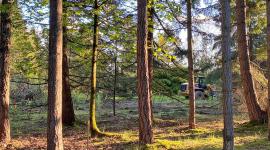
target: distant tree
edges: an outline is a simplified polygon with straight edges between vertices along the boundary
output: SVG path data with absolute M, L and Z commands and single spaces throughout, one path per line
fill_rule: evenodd
M 62 17 L 62 0 L 50 0 L 50 20 L 49 43 L 49 59 L 48 92 L 48 118 L 47 141 L 47 149 L 54 150 L 63 150 L 62 127 L 62 70 L 62 60 L 63 54 L 62 50 L 63 38 L 62 28 L 63 30 Z
M 137 0 L 138 21 L 137 26 L 137 83 L 138 106 L 139 116 L 139 139 L 140 143 L 145 144 L 149 144 L 153 142 L 152 120 L 151 115 L 152 110 L 151 106 L 151 102 L 150 97 L 151 99 L 150 86 L 148 64 L 148 51 L 147 44 L 148 26 L 147 3 L 148 5 L 147 0 Z
M 148 52 L 148 61 L 149 79 L 149 84 L 150 96 L 151 108 L 152 108 L 153 104 L 153 94 L 152 90 L 153 84 L 153 52 L 153 40 L 154 20 L 153 16 L 154 12 L 154 1 L 152 0 L 148 0 L 148 18 L 148 36 L 147 40 Z M 154 109 L 151 109 L 151 114 L 152 121 L 154 121 L 153 110 Z
M 93 137 L 98 136 L 99 133 L 100 135 L 100 131 L 97 126 L 96 119 L 96 92 L 97 86 L 96 88 L 97 81 L 96 77 L 97 71 L 97 64 L 98 46 L 98 33 L 99 35 L 98 28 L 99 23 L 98 20 L 98 11 L 99 7 L 98 4 L 98 0 L 95 0 L 94 3 L 94 15 L 93 34 L 93 38 L 92 57 L 91 80 L 91 84 L 90 103 L 90 128 L 91 136 Z
M 116 55 L 114 59 L 114 76 L 113 91 L 113 115 L 116 116 L 116 96 L 117 82 L 117 71 L 118 73 L 117 66 L 117 54 L 114 55 Z M 117 48 L 117 45 L 116 46 Z
M 62 74 L 63 87 L 62 98 L 62 120 L 64 125 L 73 125 L 73 124 L 75 121 L 75 117 L 72 99 L 71 94 L 71 90 L 69 80 L 69 73 L 68 54 L 68 50 L 67 43 L 68 45 L 67 28 L 67 8 L 66 4 L 67 2 L 68 1 L 64 0 L 63 17 L 63 58 L 62 69 L 63 67 Z
M 267 15 L 267 51 L 268 70 L 267 68 L 268 72 L 268 110 L 270 110 L 270 0 L 268 0 L 266 1 L 267 9 L 266 11 Z M 268 111 L 268 140 L 270 140 L 270 111 Z
M 187 31 L 188 49 L 188 69 L 189 75 L 188 79 L 189 95 L 189 128 L 194 129 L 195 127 L 195 101 L 194 78 L 193 62 L 193 58 L 192 41 L 192 16 L 191 12 L 192 4 L 192 0 L 187 0 L 187 27 L 188 33 Z
M 250 0 L 246 2 L 247 8 L 247 13 L 246 11 L 247 17 L 246 16 L 247 27 L 248 47 L 250 59 L 250 61 L 252 61 L 256 60 L 257 63 L 264 61 L 265 60 L 261 59 L 259 53 L 262 53 L 262 48 L 264 49 L 263 52 L 266 52 L 266 41 L 265 34 L 263 34 L 266 30 L 266 25 L 265 8 L 266 10 L 265 2 L 267 1 L 255 0 L 250 1 Z M 267 57 L 265 56 L 264 56 L 265 58 Z
M 246 21 L 246 1 L 244 0 L 236 0 L 236 12 L 237 32 L 237 42 L 239 57 L 240 67 L 240 71 L 243 88 L 249 115 L 250 121 L 263 122 L 267 119 L 267 114 L 260 107 L 258 103 L 256 94 L 254 86 L 254 84 L 250 70 L 250 62 L 248 48 L 247 42 Z
M 232 71 L 231 50 L 231 34 L 230 36 L 231 30 L 231 18 L 230 20 L 231 14 L 230 1 L 226 0 L 227 1 L 221 0 L 220 0 L 222 13 L 222 54 L 223 82 L 223 111 L 224 121 L 223 142 L 223 149 L 226 150 L 233 150 L 234 148 L 234 139 L 233 118 L 233 107 L 232 88 Z
M 0 40 L 0 44 L 1 42 L 0 51 L 0 142 L 4 143 L 4 144 L 9 142 L 10 140 L 10 130 L 9 113 L 10 93 L 10 57 L 11 37 L 11 14 L 12 10 L 11 9 L 13 1 L 7 0 L 2 0 L 2 2 L 1 6 L 5 6 L 6 7 L 1 7 L 1 19 Z

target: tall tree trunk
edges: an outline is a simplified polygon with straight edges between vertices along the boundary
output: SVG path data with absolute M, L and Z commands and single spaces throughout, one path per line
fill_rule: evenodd
M 97 136 L 100 132 L 100 131 L 97 126 L 96 119 L 96 82 L 96 72 L 97 62 L 98 44 L 98 16 L 97 12 L 98 8 L 98 1 L 96 0 L 94 2 L 94 8 L 96 11 L 96 13 L 94 15 L 94 21 L 93 40 L 92 55 L 92 59 L 91 84 L 90 104 L 90 128 L 91 136 L 93 137 Z
M 137 83 L 138 106 L 139 118 L 139 140 L 141 144 L 148 144 L 153 143 L 152 118 L 151 117 L 151 102 L 150 98 L 151 98 L 149 82 L 148 58 L 147 38 L 148 26 L 147 4 L 147 0 L 137 0 L 138 21 L 137 28 Z
M 147 40 L 148 50 L 148 61 L 149 79 L 149 84 L 150 96 L 151 110 L 151 117 L 152 121 L 154 121 L 153 108 L 153 94 L 152 90 L 153 74 L 153 39 L 154 21 L 153 17 L 154 11 L 154 1 L 152 0 L 148 0 L 148 5 L 149 3 L 150 7 L 148 7 L 148 36 Z
M 1 31 L 0 44 L 1 42 L 0 51 L 0 142 L 4 143 L 5 144 L 9 142 L 10 140 L 10 127 L 9 116 L 10 86 L 10 56 L 11 36 L 11 13 L 12 1 L 8 0 L 2 0 L 2 4 L 0 5 L 4 5 L 8 7 L 7 11 L 1 11 Z
M 62 79 L 63 83 L 62 102 L 62 120 L 64 125 L 68 125 L 72 126 L 75 121 L 75 116 L 74 112 L 72 99 L 70 86 L 69 79 L 69 73 L 68 56 L 67 57 L 68 50 L 67 45 L 68 41 L 67 36 L 67 29 L 66 25 L 67 21 L 67 11 L 65 7 L 63 9 L 64 18 L 62 19 L 64 20 L 63 27 L 63 62 L 62 66 L 63 70 L 62 75 L 63 73 Z M 66 3 L 66 0 L 64 0 L 64 3 Z
M 63 57 L 62 51 L 63 37 L 62 28 L 63 30 L 62 21 L 62 0 L 50 0 L 50 20 L 49 43 L 49 63 L 48 86 L 48 118 L 47 141 L 47 149 L 59 150 L 63 150 L 62 127 L 62 55 Z
M 270 140 L 270 0 L 268 0 L 266 1 L 267 9 L 267 52 L 268 70 L 267 68 L 268 72 L 268 140 Z
M 237 30 L 237 37 L 238 49 L 240 65 L 240 70 L 243 88 L 244 88 L 244 93 L 248 110 L 250 121 L 260 122 L 264 122 L 267 118 L 267 116 L 266 112 L 262 111 L 257 101 L 257 98 L 254 86 L 254 84 L 250 70 L 250 63 L 246 34 L 247 36 L 246 29 L 246 1 L 244 0 L 236 0 L 236 10 Z
M 192 41 L 192 19 L 191 8 L 192 4 L 191 0 L 187 0 L 187 27 L 188 33 L 187 31 L 188 49 L 188 63 L 189 81 L 188 79 L 189 85 L 188 83 L 189 91 L 189 128 L 194 129 L 195 127 L 195 103 L 194 78 L 193 62 L 193 58 Z
M 233 118 L 233 109 L 232 88 L 232 72 L 231 51 L 231 35 L 230 37 L 231 29 L 231 18 L 230 20 L 231 13 L 230 2 L 228 1 L 220 0 L 221 5 L 222 9 L 222 58 L 223 78 L 223 114 L 224 120 L 223 141 L 223 149 L 226 150 L 233 150 L 234 148 L 234 137 Z

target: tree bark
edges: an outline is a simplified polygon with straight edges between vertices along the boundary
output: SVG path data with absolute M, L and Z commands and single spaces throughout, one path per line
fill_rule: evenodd
M 237 30 L 237 37 L 238 49 L 240 66 L 240 70 L 242 83 L 247 106 L 249 115 L 250 121 L 260 122 L 264 122 L 267 118 L 267 116 L 266 112 L 262 111 L 258 103 L 256 94 L 254 86 L 254 84 L 250 70 L 250 62 L 248 49 L 247 45 L 247 41 L 246 34 L 247 36 L 246 29 L 246 1 L 244 0 L 236 0 L 236 10 Z
M 97 126 L 96 119 L 96 73 L 97 63 L 98 45 L 98 16 L 97 12 L 98 8 L 98 1 L 96 0 L 94 2 L 94 8 L 96 12 L 95 11 L 94 18 L 94 22 L 93 39 L 92 56 L 91 81 L 91 86 L 90 103 L 90 128 L 91 136 L 93 137 L 97 136 L 100 132 L 100 131 Z
M 191 0 L 187 0 L 187 27 L 188 33 L 187 31 L 188 49 L 188 63 L 189 81 L 188 79 L 189 85 L 188 83 L 189 91 L 189 128 L 194 129 L 195 127 L 195 103 L 194 78 L 193 62 L 193 58 L 192 41 L 192 19 L 191 8 L 192 4 Z
M 267 0 L 266 2 L 267 8 L 266 12 L 267 10 L 267 52 L 268 70 L 267 68 L 268 72 L 268 139 L 270 142 L 270 0 Z
M 54 150 L 63 150 L 62 127 L 62 59 L 63 55 L 62 53 L 63 35 L 62 31 L 63 27 L 62 22 L 62 0 L 50 0 L 50 20 L 49 43 L 49 63 L 48 86 L 48 118 L 47 141 L 47 149 Z
M 150 5 L 148 8 L 148 36 L 147 40 L 148 50 L 148 61 L 149 79 L 149 83 L 150 97 L 151 111 L 151 117 L 152 121 L 154 121 L 153 108 L 153 94 L 152 90 L 153 74 L 153 39 L 154 21 L 153 15 L 154 11 L 154 1 L 152 0 L 148 0 L 148 4 Z
M 66 9 L 64 6 L 63 11 L 64 16 L 63 19 L 64 20 L 63 27 L 63 62 L 62 66 L 63 70 L 62 75 L 63 86 L 62 99 L 62 121 L 64 125 L 68 125 L 71 126 L 73 125 L 75 121 L 75 117 L 72 99 L 70 86 L 69 79 L 69 71 L 68 58 L 67 54 L 68 52 L 67 43 L 68 45 L 67 33 L 67 29 L 66 25 L 67 21 L 67 17 L 66 19 L 67 13 Z M 67 0 L 64 0 L 64 4 L 66 1 Z
M 231 29 L 231 18 L 230 20 L 231 14 L 230 1 L 228 1 L 220 0 L 222 12 L 222 58 L 223 78 L 223 114 L 224 120 L 223 141 L 223 149 L 226 150 L 233 150 L 234 148 L 234 137 L 233 118 L 233 108 L 232 87 L 232 72 L 231 51 L 231 35 L 230 37 Z
M 9 112 L 10 92 L 10 57 L 11 37 L 11 13 L 12 1 L 8 0 L 2 0 L 2 5 L 8 6 L 7 11 L 1 11 L 1 31 L 0 44 L 1 42 L 0 51 L 0 142 L 6 144 L 11 141 L 10 140 L 10 131 Z
M 149 82 L 148 58 L 147 35 L 148 29 L 147 0 L 137 0 L 138 21 L 137 28 L 137 83 L 138 106 L 139 116 L 139 140 L 141 144 L 149 144 L 153 143 L 152 118 L 151 117 L 151 102 L 150 98 L 151 98 Z

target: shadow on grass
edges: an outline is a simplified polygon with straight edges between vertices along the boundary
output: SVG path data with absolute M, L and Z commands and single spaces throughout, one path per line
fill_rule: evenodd
M 241 150 L 270 150 L 270 142 L 266 139 L 268 138 L 262 138 L 260 139 L 256 139 L 252 141 L 246 142 L 248 143 L 243 143 L 235 146 L 236 149 Z
M 246 133 L 255 132 L 267 132 L 267 124 L 256 123 L 252 122 L 248 122 L 241 124 L 237 125 L 235 129 L 235 133 L 243 133 L 248 132 Z

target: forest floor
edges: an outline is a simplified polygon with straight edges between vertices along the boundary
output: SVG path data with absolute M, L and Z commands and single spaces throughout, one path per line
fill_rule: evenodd
M 213 149 L 222 150 L 222 130 L 223 126 L 222 117 L 222 108 L 219 100 L 203 100 L 197 101 L 197 128 L 192 130 L 188 130 L 188 110 L 187 105 L 169 99 L 164 97 L 155 97 L 154 106 L 154 111 L 155 121 L 153 130 L 154 134 L 155 144 L 147 145 L 147 149 L 177 149 L 181 150 L 196 149 L 203 149 L 208 150 Z M 64 127 L 63 133 L 64 137 L 64 145 L 66 150 L 106 149 L 121 149 L 125 150 L 132 149 L 146 149 L 138 144 L 138 121 L 137 102 L 134 98 L 133 100 L 118 100 L 116 107 L 116 116 L 112 116 L 112 108 L 110 102 L 98 102 L 97 113 L 98 124 L 101 131 L 109 132 L 111 136 L 91 139 L 87 135 L 88 102 L 81 100 L 75 100 L 76 118 L 77 120 L 74 127 Z M 46 149 L 46 113 L 47 107 L 37 104 L 18 105 L 15 110 L 13 105 L 11 111 L 12 142 L 5 149 L 32 150 Z M 240 113 L 236 111 L 235 120 L 235 148 L 241 150 L 270 150 L 270 142 L 267 141 L 267 124 L 259 125 L 247 123 L 247 117 L 245 113 Z M 189 101 L 184 100 L 185 104 Z

